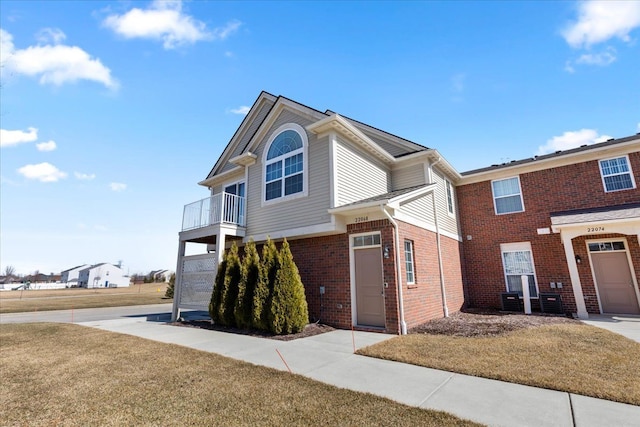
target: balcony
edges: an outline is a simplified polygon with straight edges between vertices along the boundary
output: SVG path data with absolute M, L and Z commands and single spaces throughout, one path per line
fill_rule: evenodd
M 229 224 L 244 227 L 246 218 L 245 213 L 246 202 L 244 197 L 239 196 L 223 192 L 189 204 L 185 205 L 183 216 L 182 231 L 193 230 L 219 224 Z

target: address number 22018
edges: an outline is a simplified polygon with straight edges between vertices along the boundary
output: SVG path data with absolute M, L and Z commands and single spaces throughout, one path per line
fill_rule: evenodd
M 355 223 L 365 222 L 368 221 L 368 216 L 362 216 L 360 217 L 356 217 L 355 219 Z
M 604 227 L 589 227 L 588 229 L 587 227 L 587 232 L 601 232 L 605 230 Z

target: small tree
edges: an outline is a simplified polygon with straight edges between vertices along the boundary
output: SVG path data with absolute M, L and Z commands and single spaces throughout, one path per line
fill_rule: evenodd
M 250 328 L 252 325 L 252 312 L 254 295 L 256 286 L 259 280 L 260 262 L 259 256 L 256 247 L 255 243 L 252 239 L 245 245 L 244 252 L 244 256 L 241 266 L 241 279 L 239 284 L 238 295 L 235 307 L 235 318 L 237 326 L 241 328 Z
M 175 273 L 172 273 L 170 277 L 167 288 L 166 287 L 165 297 L 168 298 L 174 298 L 175 278 L 176 280 Z
M 279 256 L 276 246 L 271 239 L 268 239 L 262 250 L 262 258 L 260 264 L 259 279 L 254 292 L 252 312 L 252 327 L 263 330 L 269 330 L 269 309 L 275 277 L 280 265 Z
M 220 323 L 220 319 L 219 315 L 220 311 L 220 307 L 222 300 L 223 290 L 225 279 L 227 261 L 226 263 L 227 254 L 226 251 L 223 255 L 222 261 L 219 263 L 218 268 L 214 282 L 214 287 L 212 293 L 211 300 L 209 306 L 209 313 L 212 320 L 216 323 Z
M 293 260 L 289 245 L 285 238 L 279 255 L 280 261 L 280 267 L 276 275 L 272 295 L 269 313 L 269 326 L 271 331 L 275 334 L 285 334 L 296 333 L 302 331 L 308 322 L 308 308 L 305 295 L 304 287 L 301 280 L 298 269 Z
M 235 326 L 235 318 L 234 314 L 235 306 L 238 294 L 239 285 L 241 277 L 241 266 L 236 243 L 234 242 L 230 250 L 227 255 L 226 271 L 224 281 L 224 285 L 222 289 L 222 298 L 219 315 L 221 323 L 226 326 Z

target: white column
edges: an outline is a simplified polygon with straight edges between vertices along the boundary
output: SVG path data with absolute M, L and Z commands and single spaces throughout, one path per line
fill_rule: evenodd
M 521 282 L 523 294 L 524 310 L 525 314 L 531 314 L 532 312 L 531 307 L 531 303 L 529 285 L 529 279 L 527 275 L 522 275 L 521 278 Z
M 185 254 L 186 242 L 180 239 L 177 259 L 176 274 L 174 286 L 174 293 L 173 302 L 172 317 L 171 319 L 173 323 L 178 319 L 179 315 L 179 305 L 182 285 L 181 280 L 183 259 Z
M 565 232 L 561 232 L 561 235 L 567 261 L 574 297 L 576 304 L 578 317 L 582 319 L 586 319 L 589 317 L 587 312 L 578 271 L 572 244 L 572 235 Z
M 222 262 L 225 249 L 225 245 L 226 243 L 225 241 L 226 235 L 221 229 L 218 236 L 217 235 L 216 244 L 216 253 L 218 261 L 217 265 L 218 265 Z

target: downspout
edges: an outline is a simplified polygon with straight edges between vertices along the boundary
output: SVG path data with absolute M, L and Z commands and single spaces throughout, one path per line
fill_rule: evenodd
M 437 211 L 435 189 L 432 193 L 432 199 L 434 215 L 434 219 L 436 231 L 436 238 L 437 247 L 438 259 L 440 278 L 440 284 L 441 290 L 443 311 L 444 317 L 449 317 L 446 294 L 445 282 L 443 265 L 442 261 L 441 242 L 441 235 L 438 220 L 438 215 Z M 441 161 L 441 157 L 437 157 L 439 158 L 433 163 L 429 165 L 430 179 L 432 179 L 433 172 L 432 167 Z
M 399 310 L 400 323 L 401 329 L 401 335 L 407 335 L 407 326 L 405 321 L 403 301 L 402 284 L 402 273 L 400 261 L 400 254 L 399 235 L 398 224 L 392 217 L 385 208 L 383 204 L 380 205 L 382 211 L 394 227 L 394 237 L 396 249 L 394 251 L 396 268 Z

